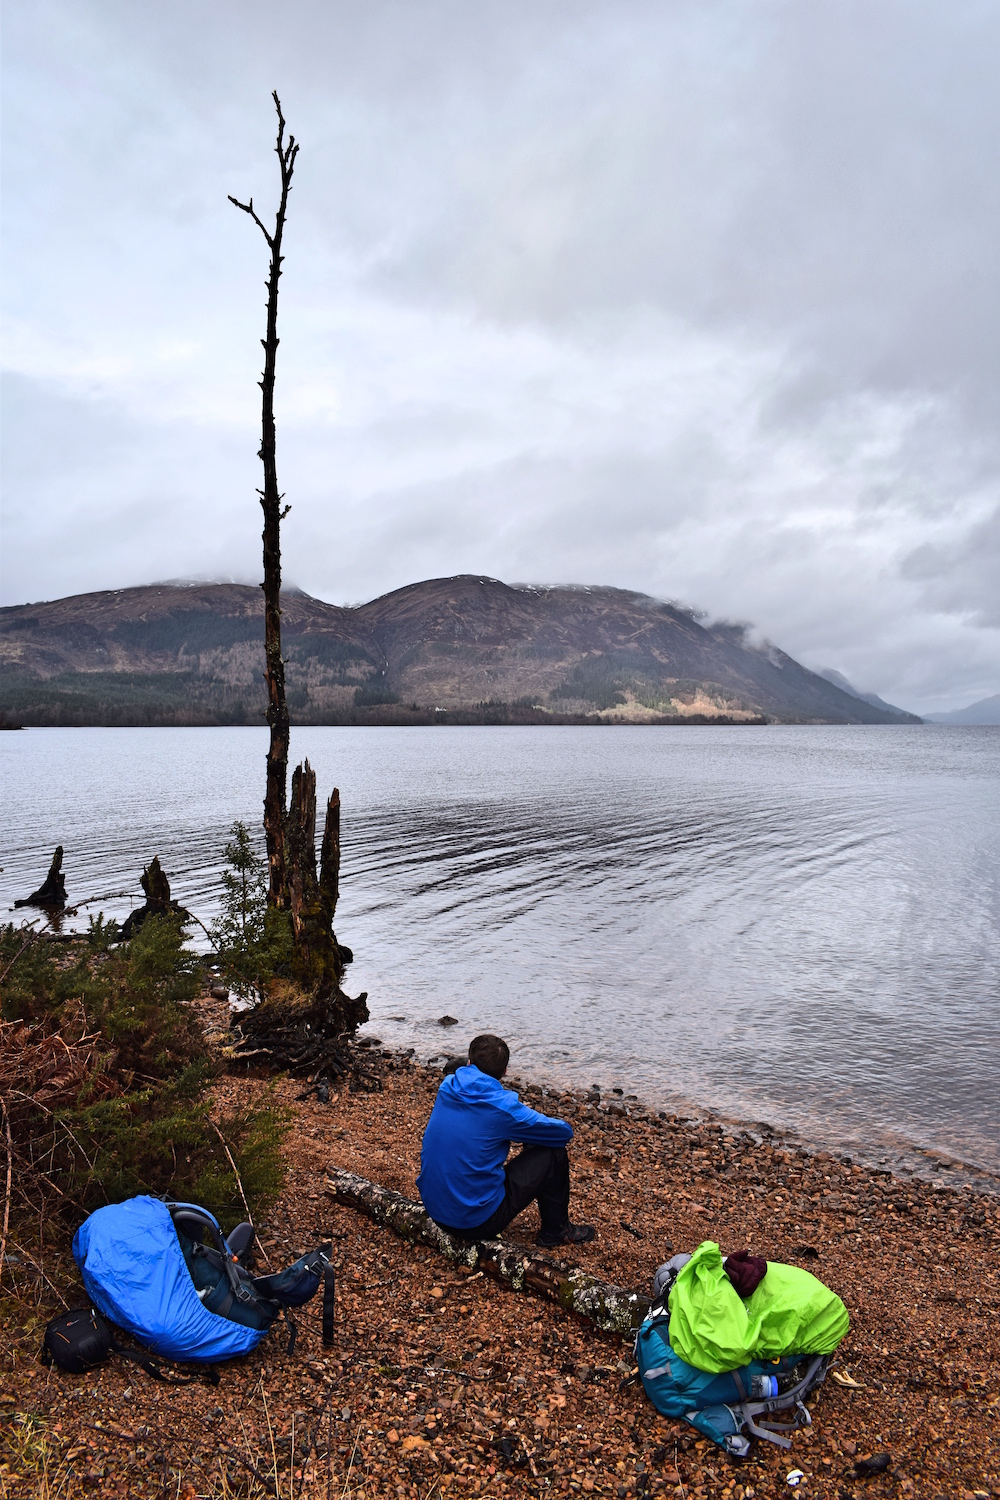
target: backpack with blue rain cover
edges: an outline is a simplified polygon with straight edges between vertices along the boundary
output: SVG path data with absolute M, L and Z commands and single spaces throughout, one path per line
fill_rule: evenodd
M 637 1333 L 635 1355 L 644 1389 L 658 1411 L 667 1416 L 683 1419 L 735 1457 L 746 1457 L 750 1450 L 750 1434 L 788 1450 L 793 1432 L 812 1423 L 805 1401 L 806 1396 L 823 1382 L 830 1360 L 829 1354 L 792 1353 L 773 1359 L 756 1359 L 723 1373 L 703 1371 L 681 1358 L 669 1342 L 669 1294 L 678 1273 L 692 1257 L 680 1254 L 660 1269 L 654 1282 L 654 1303 Z M 791 1422 L 775 1422 L 769 1419 L 780 1413 L 791 1413 Z
M 72 1249 L 92 1303 L 108 1320 L 166 1359 L 211 1363 L 249 1353 L 261 1341 L 276 1318 L 283 1313 L 290 1328 L 289 1354 L 295 1345 L 295 1329 L 286 1309 L 308 1302 L 325 1278 L 323 1342 L 332 1339 L 334 1288 L 329 1244 L 320 1247 L 277 1275 L 254 1277 L 245 1265 L 224 1236 L 214 1216 L 200 1206 L 141 1196 L 96 1210 L 76 1232 Z

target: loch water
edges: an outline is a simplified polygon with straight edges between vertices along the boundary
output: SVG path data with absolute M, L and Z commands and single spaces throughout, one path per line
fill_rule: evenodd
M 369 991 L 370 1034 L 428 1057 L 457 1049 L 478 1031 L 499 1031 L 512 1043 L 512 1071 L 556 1083 L 617 1087 L 663 1109 L 707 1110 L 800 1132 L 804 1138 L 885 1159 L 945 1155 L 1000 1173 L 1000 730 L 938 727 L 622 727 L 295 728 L 291 754 L 311 759 L 322 796 L 336 784 L 343 799 L 342 893 L 336 931 L 356 953 L 347 988 Z M 0 735 L 3 794 L 0 899 L 4 911 L 43 880 L 54 845 L 63 843 L 69 899 L 120 918 L 139 900 L 138 871 L 157 853 L 180 900 L 207 923 L 217 907 L 223 846 L 234 818 L 256 827 L 260 818 L 267 731 L 258 728 L 33 730 Z

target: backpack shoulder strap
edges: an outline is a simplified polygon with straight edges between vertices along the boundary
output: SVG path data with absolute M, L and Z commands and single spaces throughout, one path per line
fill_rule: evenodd
M 213 1386 L 218 1386 L 220 1378 L 218 1371 L 208 1365 L 201 1374 L 190 1374 L 183 1376 L 174 1376 L 166 1373 L 150 1356 L 139 1351 L 130 1349 L 120 1344 L 111 1330 L 110 1339 L 111 1352 L 138 1365 L 150 1376 L 160 1382 L 181 1386 L 197 1383 L 203 1379 Z
M 334 1341 L 335 1304 L 336 1299 L 335 1274 L 332 1262 L 327 1260 L 324 1270 L 324 1280 L 322 1326 L 322 1341 L 324 1346 L 331 1346 Z
M 793 1433 L 800 1428 L 811 1425 L 811 1417 L 803 1399 L 816 1386 L 823 1382 L 830 1357 L 819 1355 L 811 1358 L 804 1376 L 788 1390 L 776 1397 L 763 1400 L 750 1400 L 744 1383 L 738 1371 L 731 1372 L 741 1396 L 740 1409 L 747 1428 L 755 1436 L 766 1440 L 786 1450 L 791 1448 L 791 1442 L 784 1434 Z M 794 1421 L 785 1424 L 762 1420 L 766 1416 L 794 1408 Z

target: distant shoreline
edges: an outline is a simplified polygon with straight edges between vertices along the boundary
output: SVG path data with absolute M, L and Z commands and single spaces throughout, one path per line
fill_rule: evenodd
M 643 719 L 601 718 L 597 716 L 541 715 L 537 718 L 488 718 L 458 711 L 402 718 L 353 716 L 343 718 L 291 720 L 291 728 L 342 728 L 507 727 L 679 728 L 688 727 L 857 728 L 894 730 L 899 728 L 960 729 L 997 728 L 990 725 L 954 725 L 925 720 L 907 724 L 846 723 L 832 720 L 788 720 L 759 717 L 740 719 L 724 716 L 697 715 Z M 82 729 L 99 728 L 132 729 L 226 728 L 267 729 L 266 723 L 251 723 L 244 719 L 209 720 L 192 717 L 155 720 L 83 720 L 71 722 L 58 718 L 0 724 L 0 731 L 25 731 L 33 729 Z
M 514 586 L 476 575 L 423 580 L 357 607 L 340 608 L 292 590 L 282 596 L 282 646 L 287 704 L 294 723 L 323 724 L 532 723 L 673 722 L 919 722 L 918 717 L 855 689 L 843 677 L 814 673 L 772 644 L 757 642 L 744 625 L 704 621 L 689 610 L 625 590 L 602 587 L 549 588 Z M 0 609 L 0 698 L 8 715 L 26 724 L 197 724 L 261 722 L 265 710 L 262 591 L 247 585 L 211 584 L 184 586 L 163 584 Z
M 789 720 L 761 718 L 738 719 L 725 716 L 696 715 L 672 718 L 633 719 L 544 715 L 536 719 L 479 717 L 461 712 L 443 712 L 439 714 L 403 718 L 367 717 L 291 720 L 291 728 L 384 728 L 465 727 L 514 728 L 527 727 L 660 728 L 706 727 L 874 729 L 925 728 L 940 730 L 995 728 L 1000 726 L 943 724 L 929 720 L 906 724 L 846 723 L 828 720 Z M 250 723 L 244 719 L 208 720 L 191 717 L 156 720 L 92 720 L 69 722 L 59 719 L 0 723 L 0 732 L 26 731 L 36 729 L 178 729 L 185 728 L 266 730 L 266 723 Z

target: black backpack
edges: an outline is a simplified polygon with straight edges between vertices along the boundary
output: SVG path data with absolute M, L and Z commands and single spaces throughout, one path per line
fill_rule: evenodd
M 98 1311 L 88 1306 L 71 1310 L 50 1321 L 45 1329 L 41 1359 L 46 1366 L 56 1365 L 68 1373 L 83 1374 L 101 1364 L 112 1354 L 121 1356 L 139 1365 L 148 1374 L 161 1382 L 182 1385 L 193 1383 L 199 1376 L 178 1377 L 167 1375 L 148 1355 L 127 1348 L 119 1343 L 112 1328 Z M 213 1368 L 207 1368 L 201 1373 L 210 1384 L 217 1385 L 219 1381 L 218 1373 Z

